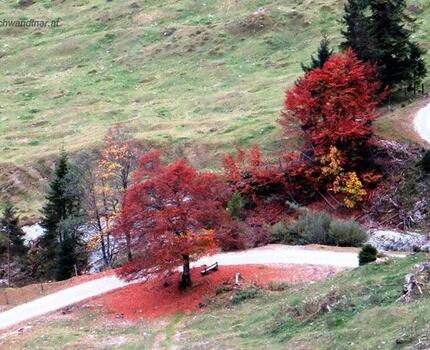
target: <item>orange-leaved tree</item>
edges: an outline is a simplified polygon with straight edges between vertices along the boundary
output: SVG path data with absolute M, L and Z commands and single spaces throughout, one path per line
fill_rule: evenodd
M 131 133 L 129 129 L 121 125 L 117 125 L 109 129 L 104 139 L 102 148 L 96 170 L 98 182 L 97 191 L 101 203 L 98 215 L 103 217 L 103 225 L 99 228 L 106 234 L 108 242 L 111 229 L 117 218 L 122 206 L 122 199 L 124 195 L 131 183 L 131 173 L 135 170 L 140 150 L 139 146 L 136 141 L 131 137 Z M 126 231 L 122 231 L 122 235 L 125 239 L 128 260 L 132 260 L 131 243 L 130 234 Z
M 226 217 L 224 206 L 225 198 L 225 187 L 216 174 L 197 171 L 183 160 L 179 160 L 169 164 L 165 165 L 160 162 L 160 152 L 152 151 L 142 155 L 135 177 L 135 184 L 127 190 L 120 219 L 120 230 L 130 232 L 132 244 L 137 254 L 133 261 L 125 265 L 121 271 L 122 276 L 133 277 L 142 274 L 155 274 L 167 271 L 171 271 L 182 264 L 183 270 L 180 285 L 183 289 L 191 286 L 190 260 L 208 253 L 215 248 L 214 230 L 221 226 Z

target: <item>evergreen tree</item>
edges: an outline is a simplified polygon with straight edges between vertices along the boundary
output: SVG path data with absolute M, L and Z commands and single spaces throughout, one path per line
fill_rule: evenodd
M 10 237 L 5 239 L 4 241 L 10 240 L 10 251 L 12 256 L 16 256 L 21 257 L 25 255 L 27 251 L 27 248 L 24 244 L 24 238 L 25 234 L 19 226 L 19 218 L 16 213 L 14 206 L 9 202 L 7 202 L 5 208 L 4 208 L 2 217 L 0 221 L 0 226 L 3 234 L 6 234 Z
M 371 22 L 372 24 L 370 34 L 376 44 L 374 50 L 379 77 L 387 86 L 392 87 L 402 82 L 408 81 L 411 67 L 409 58 L 410 54 L 410 30 L 406 28 L 404 21 L 405 19 L 404 12 L 406 5 L 405 0 L 397 0 L 377 1 L 373 0 L 370 2 L 371 16 Z
M 81 228 L 85 224 L 84 217 L 77 212 L 60 222 L 60 230 L 63 234 L 64 238 L 59 244 L 56 255 L 55 278 L 57 280 L 63 280 L 72 277 L 76 272 L 81 270 L 86 265 L 87 259 L 87 253 L 86 253 L 82 238 L 82 232 Z
M 423 55 L 425 54 L 425 50 L 421 48 L 415 43 L 410 43 L 410 56 L 409 58 L 411 63 L 411 67 L 409 76 L 408 81 L 408 90 L 412 90 L 416 93 L 417 88 L 421 85 L 423 81 L 427 74 L 427 69 L 425 63 L 423 59 Z
M 40 244 L 43 252 L 42 257 L 41 267 L 45 276 L 51 279 L 55 276 L 57 250 L 62 239 L 62 238 L 58 229 L 59 224 L 66 216 L 68 204 L 64 194 L 65 178 L 68 171 L 68 155 L 62 150 L 58 159 L 55 169 L 53 178 L 50 183 L 48 193 L 46 197 L 46 203 L 42 211 L 43 217 L 41 225 L 45 230 L 45 232 L 41 239 Z
M 5 260 L 7 264 L 8 283 L 10 283 L 10 271 L 12 263 L 22 265 L 19 267 L 23 268 L 25 263 L 24 259 L 28 249 L 24 244 L 24 238 L 25 234 L 19 226 L 19 218 L 16 213 L 15 209 L 11 203 L 7 202 L 0 220 L 1 248 L 1 252 L 2 256 L 5 256 Z
M 81 233 L 78 227 L 83 224 L 80 203 L 80 198 L 76 179 L 69 163 L 67 154 L 62 150 L 58 160 L 46 199 L 46 204 L 42 211 L 43 214 L 42 227 L 46 230 L 40 242 L 42 250 L 42 267 L 45 276 L 49 278 L 64 279 L 71 277 L 77 264 L 78 257 L 76 253 L 77 248 L 81 243 Z
M 353 49 L 361 60 L 368 61 L 376 64 L 379 78 L 385 85 L 391 88 L 400 86 L 415 91 L 424 78 L 427 72 L 423 58 L 424 51 L 415 43 L 411 41 L 412 30 L 407 25 L 407 19 L 405 14 L 406 0 L 349 0 L 346 4 L 343 20 L 345 27 L 342 33 L 346 40 L 340 45 L 344 49 L 348 47 Z
M 330 47 L 330 45 L 329 41 L 325 35 L 324 35 L 322 41 L 321 39 L 320 45 L 316 54 L 316 58 L 313 54 L 311 57 L 311 61 L 310 65 L 304 65 L 302 62 L 301 67 L 304 72 L 308 72 L 314 69 L 323 67 L 325 62 L 328 60 L 333 53 L 333 51 Z
M 373 61 L 375 58 L 372 49 L 374 47 L 373 38 L 369 35 L 371 28 L 371 23 L 369 11 L 370 9 L 370 0 L 348 0 L 344 6 L 344 13 L 342 21 L 345 27 L 341 32 L 345 39 L 345 41 L 341 43 L 341 49 L 352 48 L 360 60 L 367 61 Z
M 57 281 L 66 279 L 71 277 L 74 273 L 76 259 L 75 258 L 75 241 L 71 238 L 66 238 L 60 245 L 58 250 L 57 255 L 56 261 L 57 263 L 55 271 L 55 278 Z

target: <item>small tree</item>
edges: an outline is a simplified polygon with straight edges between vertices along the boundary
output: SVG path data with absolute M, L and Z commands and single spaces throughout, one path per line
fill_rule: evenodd
M 45 231 L 40 240 L 41 251 L 39 255 L 42 261 L 40 265 L 41 273 L 51 279 L 55 277 L 56 261 L 56 255 L 59 244 L 64 238 L 61 234 L 58 228 L 60 222 L 66 218 L 71 205 L 65 195 L 65 179 L 69 168 L 68 159 L 66 152 L 62 150 L 57 161 L 53 177 L 49 185 L 49 190 L 46 199 L 46 203 L 42 210 L 42 218 L 41 225 Z
M 145 270 L 152 273 L 170 271 L 182 263 L 183 269 L 180 285 L 182 289 L 191 286 L 190 260 L 208 252 L 214 247 L 214 230 L 220 226 L 224 220 L 225 215 L 224 202 L 224 186 L 215 174 L 198 172 L 184 161 L 180 160 L 168 165 L 160 164 L 160 152 L 150 152 L 142 156 L 135 178 L 137 182 L 127 190 L 120 219 L 119 232 L 130 232 L 132 245 L 138 253 L 137 257 L 123 268 L 122 275 L 133 276 Z
M 78 229 L 82 222 L 83 215 L 81 205 L 82 200 L 79 183 L 80 179 L 72 169 L 66 152 L 62 151 L 59 157 L 50 186 L 45 205 L 42 212 L 44 216 L 42 220 L 42 227 L 46 230 L 40 241 L 40 251 L 37 256 L 41 259 L 39 269 L 44 270 L 36 273 L 41 274 L 48 278 L 64 279 L 72 276 L 75 265 L 78 265 L 76 252 L 77 246 L 80 245 L 82 232 Z M 62 255 L 67 250 L 74 258 L 73 262 L 63 259 Z M 70 266 L 61 267 L 63 271 L 70 271 L 66 274 L 62 273 L 57 273 L 60 264 L 66 263 L 70 263 Z M 72 222 L 76 223 L 73 226 L 68 224 Z M 73 242 L 73 250 L 71 247 Z
M 330 48 L 330 43 L 327 37 L 324 35 L 322 41 L 321 39 L 320 45 L 316 54 L 315 58 L 313 54 L 311 57 L 311 61 L 310 65 L 304 65 L 302 62 L 301 66 L 302 70 L 307 73 L 308 72 L 318 68 L 322 69 L 326 61 L 331 57 L 333 53 L 333 49 Z
M 28 248 L 24 244 L 24 238 L 25 234 L 19 226 L 19 218 L 16 213 L 15 209 L 11 203 L 7 201 L 0 220 L 1 247 L 2 253 L 6 254 L 7 266 L 7 275 L 8 285 L 10 285 L 11 279 L 11 262 L 22 262 L 22 260 L 26 255 Z
M 241 192 L 234 192 L 228 202 L 227 206 L 227 210 L 231 217 L 240 217 L 242 214 L 246 204 L 246 202 L 242 197 L 240 193 Z
M 98 184 L 95 188 L 96 194 L 101 200 L 99 214 L 103 213 L 103 227 L 100 233 L 107 235 L 107 241 L 109 241 L 110 231 L 121 209 L 123 197 L 131 183 L 131 173 L 136 169 L 138 157 L 140 152 L 136 141 L 131 137 L 131 133 L 129 129 L 121 125 L 117 125 L 109 129 L 104 139 L 103 145 L 96 170 L 96 175 Z M 126 251 L 129 262 L 132 258 L 131 245 L 131 236 L 127 231 L 123 231 L 123 235 L 126 241 Z
M 359 266 L 364 265 L 374 261 L 376 261 L 378 252 L 376 248 L 369 244 L 365 244 L 360 251 L 358 256 L 359 260 Z
M 309 148 L 314 150 L 315 156 L 323 156 L 330 153 L 330 148 L 333 146 L 350 156 L 349 151 L 357 151 L 373 134 L 372 122 L 379 116 L 375 109 L 386 95 L 380 93 L 381 85 L 376 79 L 376 72 L 374 67 L 359 60 L 352 50 L 348 50 L 344 53 L 332 55 L 322 68 L 312 71 L 300 78 L 294 87 L 287 91 L 281 123 L 287 133 L 292 131 L 291 127 L 298 124 Z

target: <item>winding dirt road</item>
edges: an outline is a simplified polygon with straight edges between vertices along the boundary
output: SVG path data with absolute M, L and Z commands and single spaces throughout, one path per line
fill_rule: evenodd
M 221 265 L 268 264 L 297 264 L 324 265 L 348 268 L 352 268 L 358 266 L 357 254 L 354 252 L 334 251 L 296 246 L 272 245 L 262 247 L 239 252 L 222 253 L 200 259 L 191 265 L 195 267 L 211 263 L 216 261 Z M 77 303 L 92 297 L 126 286 L 128 283 L 119 279 L 115 276 L 109 276 L 74 286 L 18 306 L 4 312 L 0 313 L 0 329 L 4 329 L 33 318 Z
M 414 127 L 419 136 L 428 143 L 430 144 L 430 103 L 426 105 L 426 106 L 419 110 L 415 117 L 414 122 Z

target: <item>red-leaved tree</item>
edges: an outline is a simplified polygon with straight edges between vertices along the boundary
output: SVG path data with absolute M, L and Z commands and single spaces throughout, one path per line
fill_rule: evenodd
M 287 133 L 291 133 L 293 126 L 299 125 L 308 147 L 312 148 L 316 156 L 328 155 L 330 147 L 334 146 L 343 151 L 351 149 L 356 149 L 371 137 L 373 132 L 372 123 L 378 116 L 376 108 L 387 94 L 381 91 L 381 83 L 376 79 L 377 75 L 375 67 L 359 60 L 353 51 L 349 49 L 342 53 L 333 55 L 324 65 L 322 69 L 314 69 L 298 80 L 293 88 L 287 91 L 281 121 L 280 121 Z
M 225 214 L 224 204 L 225 198 L 225 187 L 216 174 L 199 172 L 182 160 L 164 166 L 160 161 L 160 152 L 153 151 L 143 155 L 135 175 L 135 184 L 127 190 L 120 220 L 120 231 L 130 232 L 134 251 L 138 252 L 136 257 L 122 269 L 122 276 L 133 277 L 142 273 L 151 274 L 173 270 L 182 264 L 183 269 L 180 287 L 185 288 L 191 286 L 190 265 L 190 260 L 209 252 L 215 247 L 214 231 L 224 222 Z
M 237 149 L 236 155 L 229 153 L 225 155 L 223 160 L 224 172 L 224 176 L 230 187 L 232 192 L 238 192 L 243 195 L 250 196 L 252 200 L 256 200 L 259 195 L 268 195 L 284 191 L 286 184 L 284 171 L 280 162 L 274 164 L 263 161 L 259 147 L 255 145 L 248 151 Z

